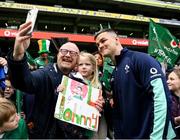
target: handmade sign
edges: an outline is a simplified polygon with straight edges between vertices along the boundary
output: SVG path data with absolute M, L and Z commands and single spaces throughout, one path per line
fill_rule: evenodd
M 93 131 L 97 131 L 98 130 L 99 118 L 100 114 L 98 110 L 95 107 L 95 101 L 97 100 L 100 93 L 100 90 L 93 87 L 89 85 L 86 85 L 84 84 L 69 78 L 67 76 L 63 76 L 62 83 L 60 84 L 64 85 L 65 89 L 61 92 L 59 93 L 54 115 L 57 119 L 82 127 Z

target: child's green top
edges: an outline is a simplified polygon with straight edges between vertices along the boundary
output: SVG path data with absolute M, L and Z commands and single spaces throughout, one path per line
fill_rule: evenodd
M 28 135 L 27 128 L 25 121 L 22 119 L 20 119 L 19 122 L 18 127 L 15 129 L 11 131 L 5 132 L 5 134 L 4 134 L 2 139 L 28 139 Z

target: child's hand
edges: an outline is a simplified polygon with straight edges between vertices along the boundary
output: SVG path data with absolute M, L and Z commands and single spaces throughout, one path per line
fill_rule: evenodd
M 176 125 L 180 125 L 180 116 L 178 116 L 174 118 L 175 122 Z
M 27 125 L 30 130 L 32 130 L 33 127 L 34 129 L 34 123 L 32 121 L 27 124 Z
M 104 99 L 102 95 L 103 94 L 100 94 L 97 101 L 95 103 L 95 107 L 99 110 L 97 111 L 102 112 L 103 111 L 103 107 L 105 103 Z
M 0 66 L 4 66 L 7 65 L 7 60 L 5 58 L 1 57 L 0 58 Z
M 109 101 L 110 104 L 113 109 L 114 106 L 114 102 L 112 97 Z
M 63 91 L 65 88 L 65 86 L 61 84 L 60 83 L 58 87 L 57 88 L 57 90 L 58 94 L 59 92 L 63 92 Z

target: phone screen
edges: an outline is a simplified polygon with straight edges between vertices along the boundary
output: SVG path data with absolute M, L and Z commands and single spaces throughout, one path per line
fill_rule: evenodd
M 26 22 L 32 21 L 30 22 L 32 22 L 32 26 L 28 33 L 27 32 L 28 36 L 30 33 L 31 35 L 34 29 L 35 24 L 38 12 L 38 9 L 34 8 L 36 9 L 31 9 L 30 12 L 29 10 L 27 15 Z

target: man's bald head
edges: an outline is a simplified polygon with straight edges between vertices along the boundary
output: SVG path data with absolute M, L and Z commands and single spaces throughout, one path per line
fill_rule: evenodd
M 64 74 L 68 74 L 77 66 L 79 59 L 79 54 L 80 52 L 78 47 L 75 43 L 69 42 L 68 42 L 64 44 L 59 48 L 59 52 L 57 56 L 57 63 L 58 67 Z
M 79 51 L 80 52 L 78 47 L 75 43 L 69 42 L 68 42 L 64 44 L 59 48 L 59 50 L 62 49 L 66 49 L 77 52 L 79 55 Z

